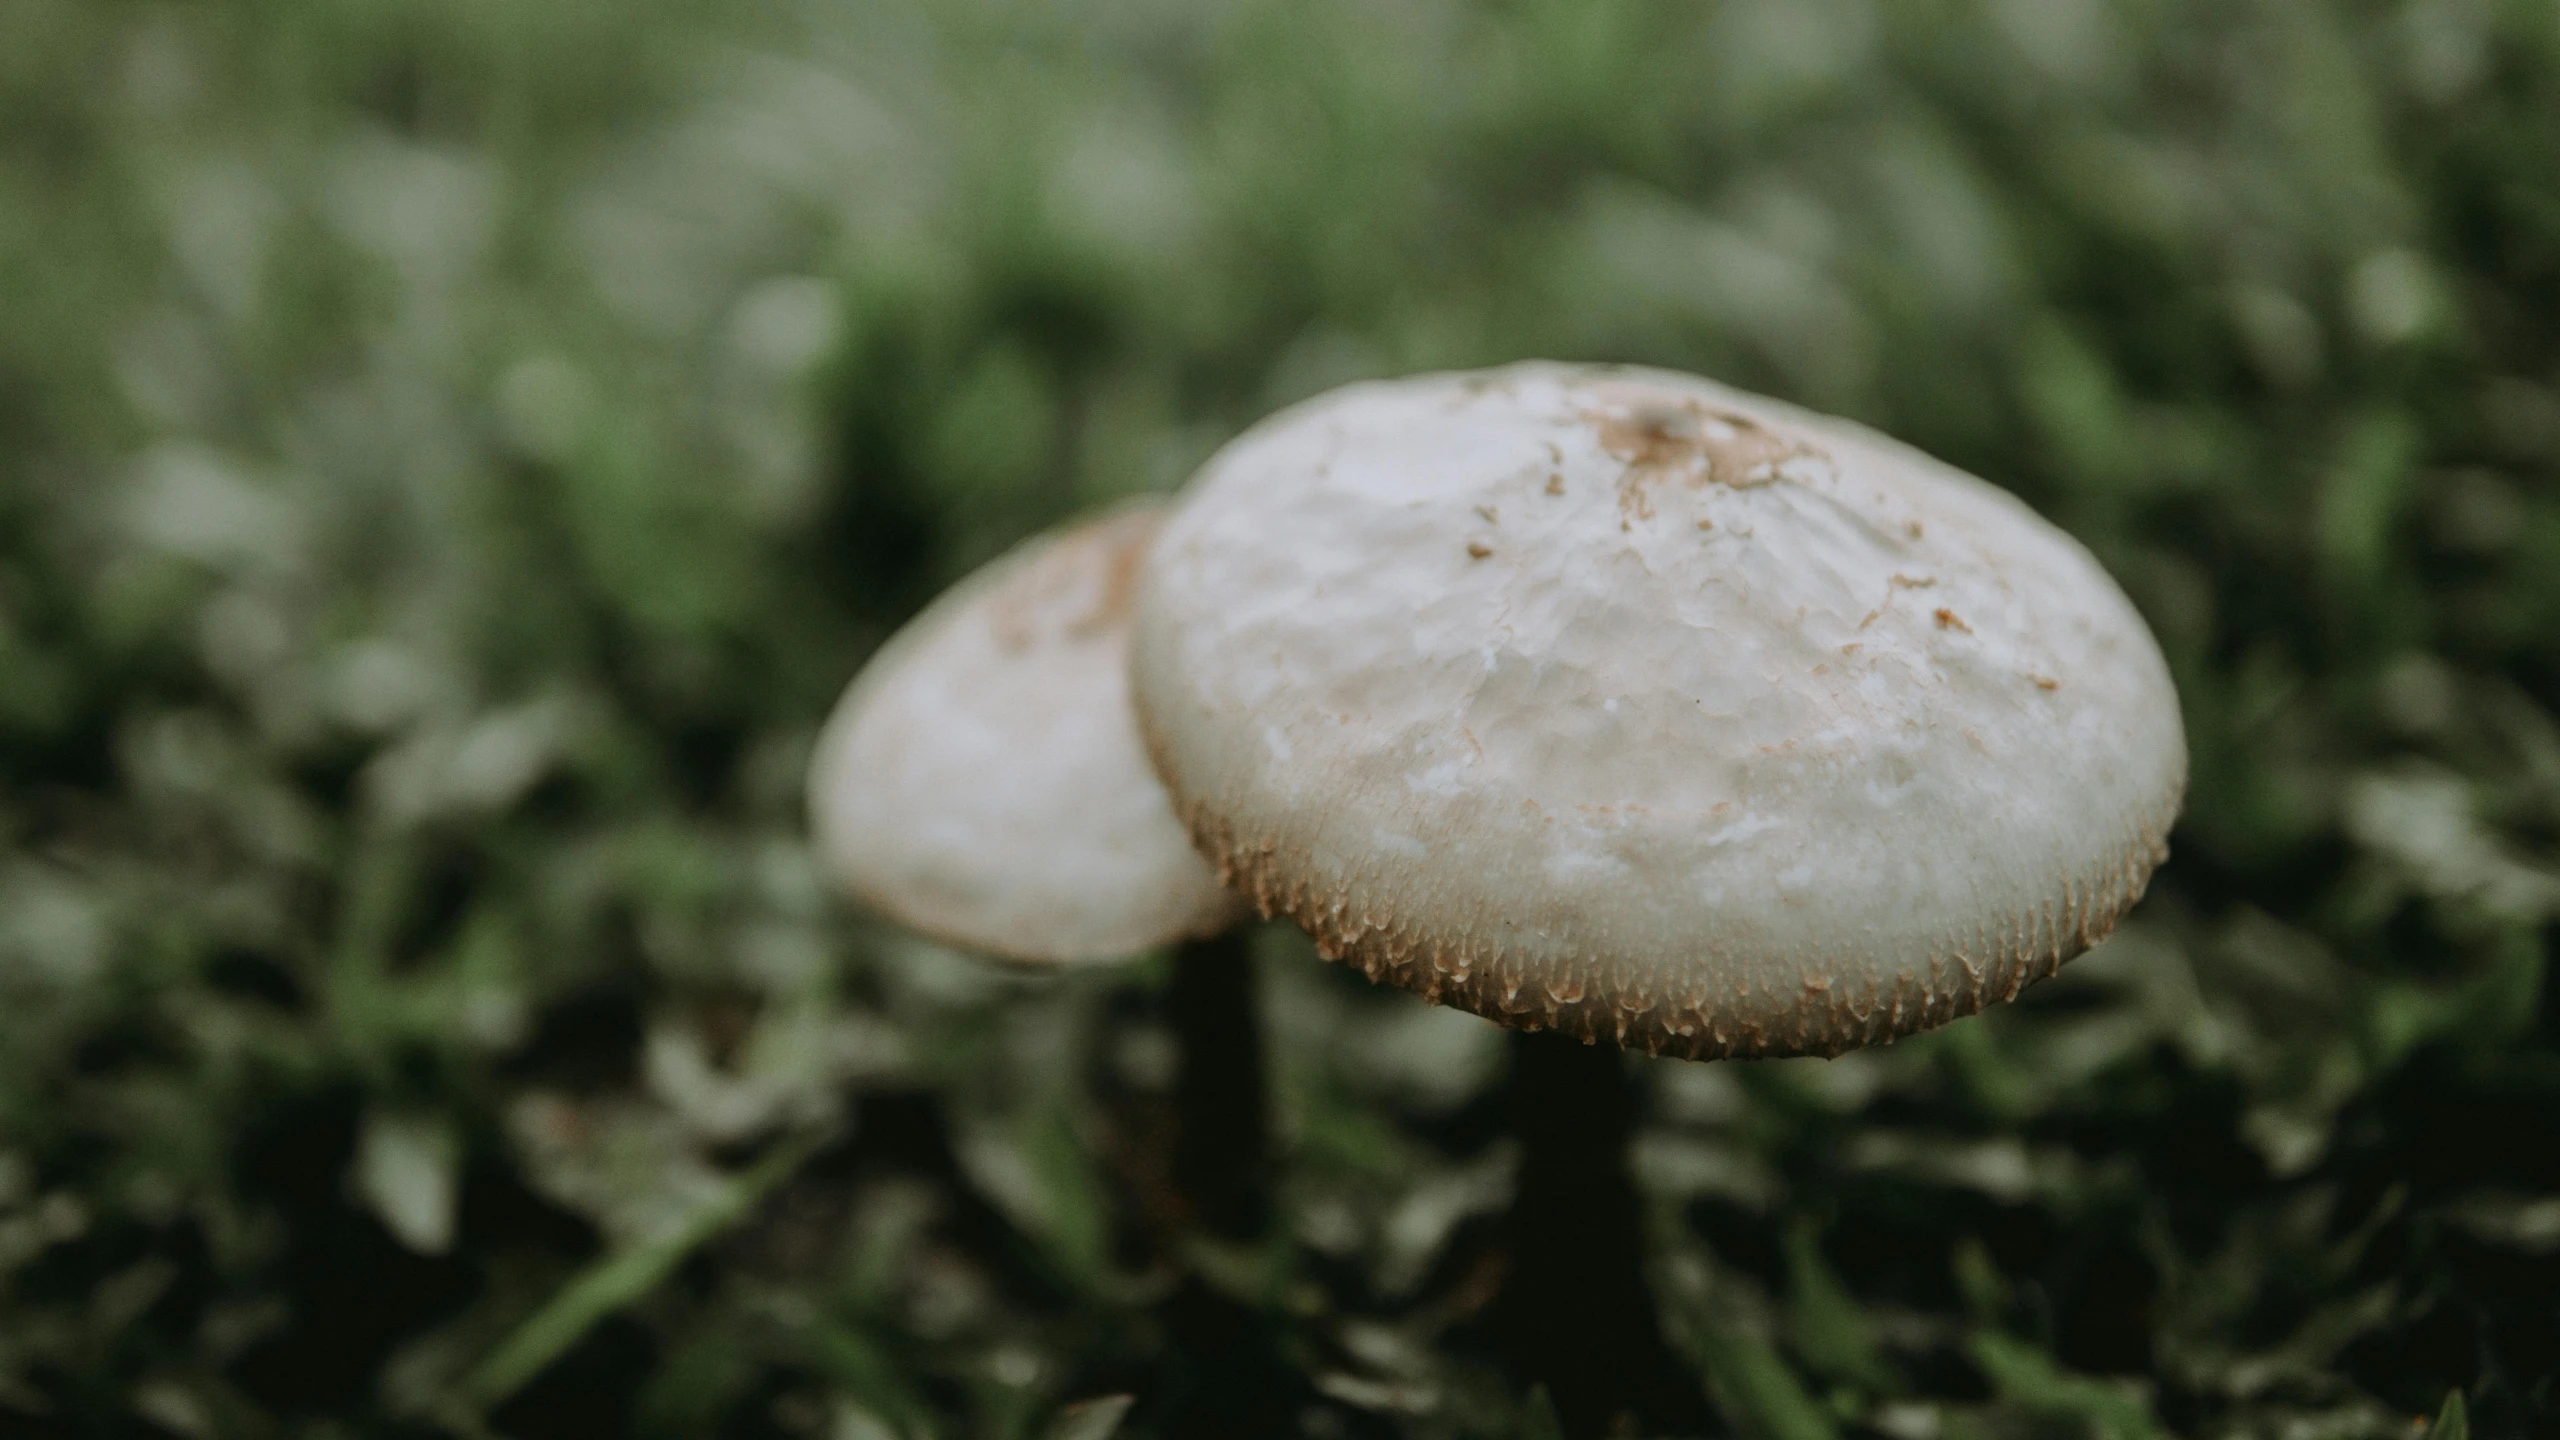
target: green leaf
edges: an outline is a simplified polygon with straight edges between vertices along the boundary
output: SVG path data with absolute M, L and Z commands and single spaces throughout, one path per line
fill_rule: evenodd
M 2008 1287 L 1989 1251 L 1977 1236 L 1967 1235 L 1959 1240 L 1952 1251 L 1951 1266 L 1954 1281 L 1968 1313 L 1979 1324 L 1995 1323 L 2008 1303 Z
M 2428 1440 L 2468 1440 L 2467 1408 L 2463 1393 L 2458 1389 L 2448 1393 L 2428 1432 Z
M 666 1235 L 595 1262 L 564 1285 L 547 1304 L 520 1325 L 466 1381 L 462 1391 L 472 1409 L 483 1412 L 507 1398 L 576 1342 L 601 1319 L 649 1294 L 693 1251 L 743 1218 L 764 1195 L 795 1171 L 824 1142 L 825 1134 L 811 1134 L 779 1143 L 753 1167 L 736 1177 L 723 1193 L 703 1203 Z
M 2104 1440 L 2157 1440 L 2161 1434 L 2144 1400 L 2118 1385 L 2066 1372 L 2041 1350 L 1998 1332 L 1978 1331 L 1967 1348 L 2002 1399 L 2033 1412 L 2076 1416 L 2089 1422 Z
M 1863 1313 L 1822 1257 L 1818 1231 L 1810 1221 L 1799 1221 L 1787 1235 L 1787 1254 L 1790 1282 L 1790 1336 L 1797 1352 L 1817 1374 L 1883 1394 L 1894 1388 L 1893 1379 L 1880 1354 Z
M 1756 1336 L 1737 1330 L 1711 1326 L 1697 1336 L 1697 1346 L 1720 1406 L 1739 1429 L 1762 1440 L 1835 1440 L 1836 1428 L 1774 1348 Z
M 900 1374 L 900 1367 L 865 1334 L 850 1326 L 823 1321 L 811 1326 L 807 1337 L 812 1357 L 839 1389 L 907 1437 L 932 1435 L 929 1412 Z

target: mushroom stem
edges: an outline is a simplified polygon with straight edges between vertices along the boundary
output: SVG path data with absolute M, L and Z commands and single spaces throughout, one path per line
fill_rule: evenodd
M 1179 1050 L 1172 1179 L 1192 1222 L 1223 1241 L 1246 1242 L 1259 1237 L 1269 1219 L 1268 1110 L 1257 986 L 1250 931 L 1241 927 L 1177 946 L 1167 1003 Z M 1164 1311 L 1171 1342 L 1156 1432 L 1174 1440 L 1275 1440 L 1294 1432 L 1294 1419 L 1308 1396 L 1286 1361 L 1270 1318 L 1194 1272 L 1186 1276 Z
M 1497 1342 L 1517 1381 L 1546 1385 L 1568 1438 L 1610 1434 L 1622 1415 L 1676 1428 L 1704 1421 L 1697 1382 L 1675 1361 L 1660 1335 L 1657 1311 L 1643 1269 L 1645 1249 L 1639 1201 L 1627 1166 L 1634 1105 L 1626 1058 L 1616 1046 L 1586 1044 L 1560 1032 L 1513 1032 L 1508 1102 L 1511 1127 L 1522 1148 L 1516 1193 L 1507 1224 L 1508 1269 L 1492 1317 Z
M 1311 1396 L 1286 1359 L 1274 1319 L 1258 1308 L 1224 1293 L 1197 1274 L 1187 1277 L 1164 1307 L 1164 1319 L 1171 1343 L 1154 1405 L 1154 1424 L 1146 1431 L 1173 1440 L 1279 1440 L 1297 1433 L 1296 1420 Z
M 1222 1238 L 1242 1240 L 1258 1236 L 1268 1219 L 1268 1113 L 1256 979 L 1248 930 L 1238 928 L 1214 937 L 1189 941 L 1177 946 L 1168 1003 L 1179 1050 L 1173 1178 L 1197 1223 Z

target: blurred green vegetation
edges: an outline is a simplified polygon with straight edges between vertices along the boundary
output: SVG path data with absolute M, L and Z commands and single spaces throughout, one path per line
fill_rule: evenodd
M 1169 1048 L 1150 965 L 1049 983 L 984 970 L 837 908 L 810 863 L 797 798 L 813 727 L 868 648 L 936 588 L 1039 524 L 1183 476 L 1260 413 L 1345 379 L 1538 355 L 1667 363 L 1870 421 L 2014 489 L 2092 546 L 2151 618 L 2182 686 L 2196 769 L 2175 857 L 2124 934 L 2003 1012 L 1840 1062 L 1642 1066 L 1650 1107 L 1637 1150 L 1665 1319 L 1733 1433 L 1765 1438 L 2517 1436 L 2560 1429 L 2560 1008 L 2546 975 L 2560 873 L 2560 19 L 2548 0 L 1122 0 L 406 0 L 10 0 L 0 43 L 0 1431 L 36 1436 L 424 1436 L 490 1427 L 517 1436 L 1080 1437 L 1152 1429 L 1203 1371 L 1160 1305 L 1186 1273 L 1259 1306 L 1307 1384 L 1307 1435 L 1534 1436 L 1554 1421 L 1501 1378 L 1478 1325 L 1509 1181 L 1494 1031 L 1319 964 L 1291 934 L 1262 937 L 1287 1154 L 1281 1235 L 1243 1256 L 1168 1239 L 1160 1174 Z

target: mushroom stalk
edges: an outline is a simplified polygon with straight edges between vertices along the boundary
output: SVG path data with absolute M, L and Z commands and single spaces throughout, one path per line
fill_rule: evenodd
M 1250 1243 L 1261 1235 L 1269 1219 L 1269 1124 L 1258 988 L 1248 927 L 1178 945 L 1166 1004 L 1178 1049 L 1172 1177 L 1189 1221 L 1223 1242 Z M 1308 1397 L 1287 1361 L 1271 1317 L 1219 1289 L 1198 1272 L 1188 1273 L 1164 1311 L 1172 1341 L 1157 1432 L 1175 1440 L 1276 1440 L 1295 1432 L 1295 1418 Z
M 1268 1112 L 1256 978 L 1248 930 L 1233 929 L 1221 935 L 1185 942 L 1176 948 L 1168 1006 L 1179 1049 L 1173 1177 L 1196 1222 L 1222 1239 L 1247 1240 L 1259 1234 L 1268 1218 Z
M 1175 1440 L 1280 1440 L 1298 1433 L 1296 1421 L 1311 1396 L 1284 1356 L 1273 1318 L 1194 1275 L 1185 1278 L 1162 1312 L 1171 1343 L 1154 1398 L 1138 1419 L 1143 1431 Z
M 1511 1130 L 1523 1147 L 1515 1199 L 1506 1223 L 1509 1266 L 1492 1317 L 1497 1344 L 1519 1381 L 1546 1385 L 1568 1438 L 1608 1435 L 1624 1413 L 1657 1427 L 1685 1428 L 1705 1422 L 1695 1383 L 1665 1346 L 1643 1264 L 1645 1251 L 1640 1204 L 1627 1167 L 1634 1106 L 1626 1058 L 1616 1046 L 1584 1043 L 1554 1030 L 1513 1034 L 1508 1102 Z

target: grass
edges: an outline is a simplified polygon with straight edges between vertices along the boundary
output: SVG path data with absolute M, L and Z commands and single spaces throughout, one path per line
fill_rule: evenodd
M 2007 485 L 2091 546 L 2152 621 L 2182 689 L 2196 774 L 2172 861 L 2123 935 L 2003 1012 L 1838 1063 L 1648 1064 L 1639 1158 L 1662 1303 L 1738 1435 L 2529 1435 L 2560 1425 L 2560 1003 L 2546 979 L 2560 852 L 2560 18 L 2532 0 L 1859 0 L 1026 3 L 17 0 L 0 62 L 0 1428 L 35 1435 L 433 1436 L 482 1375 L 491 1431 L 515 1435 L 1145 1436 L 1220 1373 L 1165 1307 L 1180 1285 L 1226 1286 L 1304 1383 L 1308 1435 L 1547 1435 L 1553 1414 L 1498 1373 L 1479 1321 L 1506 1185 L 1495 1036 L 1260 936 L 1287 1166 L 1270 1253 L 1209 1258 L 1162 1225 L 1162 964 L 1046 983 L 986 970 L 839 908 L 809 861 L 797 795 L 813 727 L 868 649 L 940 586 L 1040 524 L 1181 478 L 1254 417 L 1345 379 L 1538 355 L 1667 363 L 1863 419 Z

